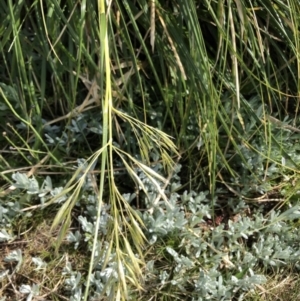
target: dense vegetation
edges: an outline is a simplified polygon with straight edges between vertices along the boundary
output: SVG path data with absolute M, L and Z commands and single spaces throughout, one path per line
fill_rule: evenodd
M 273 300 L 276 294 L 280 300 L 298 300 L 300 288 L 297 278 L 299 273 L 300 161 L 299 143 L 300 43 L 300 8 L 298 0 L 204 0 L 136 1 L 9 0 L 0 2 L 0 110 L 1 142 L 0 215 L 1 281 L 0 300 L 142 300 Z

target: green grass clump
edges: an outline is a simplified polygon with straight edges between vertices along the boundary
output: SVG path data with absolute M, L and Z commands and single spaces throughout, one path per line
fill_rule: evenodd
M 220 1 L 129 1 L 22 1 L 15 3 L 11 0 L 0 4 L 0 125 L 2 131 L 0 161 L 0 240 L 3 244 L 0 297 L 13 299 L 42 297 L 57 300 L 253 300 L 269 300 L 276 289 L 288 290 L 280 274 L 288 266 L 286 276 L 296 293 L 289 298 L 297 298 L 298 249 L 299 213 L 299 58 L 299 6 L 297 1 Z

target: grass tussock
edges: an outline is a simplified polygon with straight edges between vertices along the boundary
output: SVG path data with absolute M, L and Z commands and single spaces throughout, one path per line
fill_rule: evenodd
M 0 143 L 0 226 L 1 298 L 8 300 L 131 300 L 275 300 L 297 299 L 299 244 L 299 116 L 299 6 L 297 0 L 231 1 L 115 1 L 23 1 L 7 1 L 0 4 Z

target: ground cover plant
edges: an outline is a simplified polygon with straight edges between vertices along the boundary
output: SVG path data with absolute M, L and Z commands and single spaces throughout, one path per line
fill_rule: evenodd
M 47 1 L 7 0 L 0 3 L 1 60 L 0 69 L 1 182 L 0 201 L 0 300 L 275 300 L 299 300 L 299 293 L 299 164 L 299 23 L 300 9 L 297 1 L 251 1 L 247 0 L 207 1 L 180 0 L 172 1 Z

